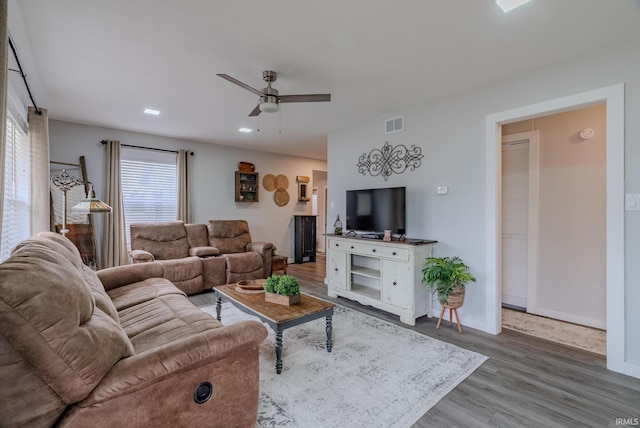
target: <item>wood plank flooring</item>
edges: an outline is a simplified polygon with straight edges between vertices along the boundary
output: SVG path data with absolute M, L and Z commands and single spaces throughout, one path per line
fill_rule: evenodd
M 616 418 L 640 418 L 640 380 L 606 370 L 606 360 L 600 356 L 508 330 L 496 336 L 463 326 L 463 334 L 444 322 L 440 329 L 435 328 L 436 318 L 419 318 L 414 328 L 400 323 L 399 317 L 343 298 L 333 299 L 326 296 L 324 256 L 318 256 L 315 263 L 292 264 L 288 266 L 288 273 L 299 278 L 304 292 L 323 298 L 417 331 L 424 334 L 488 356 L 488 360 L 422 417 L 412 428 L 446 427 L 616 427 Z

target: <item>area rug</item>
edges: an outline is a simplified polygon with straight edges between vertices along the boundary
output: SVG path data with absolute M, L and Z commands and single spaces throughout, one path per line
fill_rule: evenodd
M 518 311 L 502 308 L 502 328 L 512 330 L 554 342 L 588 351 L 600 355 L 606 356 L 606 332 L 602 330 L 574 324 Z
M 325 319 L 320 319 L 283 331 L 283 372 L 277 376 L 275 369 L 275 334 L 269 328 L 269 335 L 260 347 L 260 402 L 258 420 L 258 427 L 290 427 L 319 428 L 329 427 L 406 428 L 414 423 L 443 397 L 481 365 L 487 357 L 429 337 L 419 333 L 341 306 L 336 306 L 333 319 L 333 349 L 331 353 L 326 352 Z M 236 309 L 229 303 L 224 303 L 221 316 L 223 324 L 231 324 L 251 317 Z M 215 316 L 215 306 L 208 306 L 201 309 Z

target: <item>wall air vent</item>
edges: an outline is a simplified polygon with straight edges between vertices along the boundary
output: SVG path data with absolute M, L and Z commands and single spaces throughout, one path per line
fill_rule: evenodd
M 404 130 L 404 116 L 400 116 L 395 118 L 389 119 L 385 121 L 385 133 L 390 133 L 399 132 Z

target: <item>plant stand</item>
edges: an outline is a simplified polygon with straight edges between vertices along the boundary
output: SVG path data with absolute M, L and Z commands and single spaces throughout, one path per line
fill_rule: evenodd
M 456 319 L 457 327 L 460 334 L 462 334 L 462 331 L 460 322 L 457 310 L 457 308 L 447 307 L 448 306 L 443 306 L 440 313 L 436 328 L 440 328 L 441 322 L 446 309 L 449 309 L 449 315 L 450 325 L 452 325 L 452 314 L 454 314 Z
M 446 309 L 449 309 L 449 315 L 450 325 L 452 325 L 453 315 L 455 315 L 458 330 L 461 335 L 462 331 L 457 309 L 462 306 L 463 302 L 464 302 L 465 290 L 463 287 L 454 287 L 449 293 L 446 298 L 446 302 L 439 297 L 439 301 L 442 307 L 436 328 L 439 328 L 444 314 Z

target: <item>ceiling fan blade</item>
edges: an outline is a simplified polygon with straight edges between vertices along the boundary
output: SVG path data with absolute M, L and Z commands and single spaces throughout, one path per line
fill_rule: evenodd
M 282 95 L 278 97 L 280 103 L 306 102 L 326 102 L 331 101 L 331 94 L 304 94 L 302 95 Z
M 263 92 L 260 91 L 234 78 L 226 74 L 217 74 L 218 76 L 235 84 L 259 96 L 264 96 Z
M 261 113 L 260 107 L 260 104 L 258 104 L 251 112 L 248 117 L 257 116 Z

